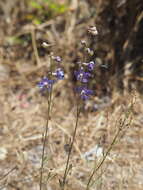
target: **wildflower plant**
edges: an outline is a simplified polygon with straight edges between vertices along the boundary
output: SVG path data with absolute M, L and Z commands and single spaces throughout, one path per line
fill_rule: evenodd
M 38 84 L 39 89 L 40 87 L 40 91 L 46 93 L 47 91 L 48 105 L 48 110 L 47 119 L 46 123 L 45 132 L 43 136 L 43 143 L 42 156 L 41 165 L 40 178 L 40 182 L 39 187 L 40 185 L 40 190 L 42 190 L 43 178 L 44 161 L 45 159 L 45 151 L 46 143 L 48 135 L 49 125 L 49 121 L 51 109 L 52 97 L 52 92 L 54 84 L 60 80 L 63 80 L 64 78 L 64 72 L 62 68 L 60 67 L 56 68 L 56 70 L 54 71 L 52 71 L 52 65 L 50 65 L 50 69 L 49 74 L 48 76 L 44 76 L 40 82 Z M 62 60 L 59 56 L 55 57 L 52 54 L 51 59 L 51 64 L 53 60 L 56 62 L 60 63 Z
M 70 139 L 68 154 L 66 164 L 62 181 L 60 179 L 60 185 L 62 190 L 66 189 L 65 188 L 66 183 L 68 174 L 71 168 L 70 159 L 72 152 L 72 151 L 76 136 L 78 125 L 82 104 L 83 104 L 88 100 L 89 100 L 94 93 L 94 90 L 89 88 L 92 79 L 94 75 L 95 65 L 96 67 L 96 62 L 92 60 L 87 62 L 86 61 L 84 56 L 84 61 L 79 63 L 77 68 L 73 73 L 76 80 L 76 84 L 75 91 L 77 99 L 76 112 L 76 119 L 75 126 L 73 132 L 72 139 Z M 50 68 L 49 75 L 44 77 L 43 78 L 38 84 L 38 86 L 42 92 L 48 92 L 48 114 L 46 127 L 44 137 L 43 145 L 42 158 L 41 166 L 40 185 L 40 190 L 42 190 L 43 178 L 44 159 L 45 153 L 46 140 L 48 135 L 48 129 L 49 117 L 51 109 L 52 93 L 52 91 L 54 84 L 58 82 L 58 80 L 63 80 L 64 78 L 64 72 L 62 68 L 58 67 L 53 69 L 53 65 L 50 65 Z M 93 51 L 88 47 L 87 46 L 86 41 L 83 40 L 81 43 L 84 48 L 86 54 L 87 52 L 89 56 L 93 56 Z M 54 56 L 52 52 L 51 55 L 51 61 L 60 64 L 62 60 L 60 56 Z M 91 176 L 87 185 L 87 189 L 89 188 L 92 178 L 94 174 Z
M 88 100 L 93 94 L 93 90 L 92 90 L 88 88 L 88 84 L 90 83 L 90 78 L 91 80 L 93 73 L 91 72 L 95 69 L 94 68 L 95 63 L 92 61 L 93 62 L 85 63 L 79 63 L 79 69 L 74 71 L 74 75 L 77 81 L 77 86 L 75 88 L 75 93 L 78 95 L 77 102 L 76 120 L 74 129 L 71 144 L 70 142 L 70 146 L 67 159 L 66 166 L 62 182 L 60 183 L 61 185 L 62 190 L 66 189 L 65 188 L 66 181 L 71 164 L 70 166 L 70 159 L 73 147 L 74 142 L 76 137 L 76 134 L 78 126 L 79 116 L 80 118 L 81 107 L 80 103 L 82 103 Z M 81 42 L 84 44 L 85 47 L 86 42 L 84 41 Z

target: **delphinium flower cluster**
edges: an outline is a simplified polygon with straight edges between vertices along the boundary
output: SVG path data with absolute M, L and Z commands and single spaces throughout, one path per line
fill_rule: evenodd
M 74 72 L 75 77 L 78 82 L 78 85 L 75 90 L 76 90 L 76 94 L 77 92 L 78 94 L 83 101 L 85 101 L 89 99 L 92 94 L 93 96 L 93 90 L 89 89 L 89 86 L 88 88 L 91 78 L 92 80 L 93 73 L 96 63 L 93 61 L 88 61 L 90 62 L 85 62 L 79 63 L 79 69 L 75 71 Z M 90 54 L 91 56 L 92 50 L 89 50 L 91 49 L 86 47 L 86 42 L 84 41 L 80 42 L 85 46 L 85 50 L 87 50 L 88 54 Z
M 63 80 L 64 78 L 64 72 L 62 68 L 58 67 L 59 68 L 56 68 L 54 72 L 52 71 L 49 72 L 49 76 L 47 77 L 48 76 L 44 76 L 40 82 L 39 81 L 38 86 L 41 90 L 43 92 L 47 91 L 50 92 L 54 84 L 59 80 Z M 59 63 L 62 61 L 61 57 L 57 56 L 51 56 L 51 58 L 55 61 Z

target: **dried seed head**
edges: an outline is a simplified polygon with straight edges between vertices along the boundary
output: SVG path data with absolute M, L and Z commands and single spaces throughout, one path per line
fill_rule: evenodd
M 89 26 L 88 32 L 95 36 L 99 34 L 98 33 L 96 26 L 91 26 L 90 28 Z

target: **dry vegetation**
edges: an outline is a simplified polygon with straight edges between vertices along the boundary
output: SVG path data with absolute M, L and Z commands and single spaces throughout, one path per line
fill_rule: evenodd
M 61 190 L 60 182 L 63 176 L 69 146 L 69 142 L 72 136 L 76 118 L 76 105 L 75 96 L 73 90 L 75 83 L 73 76 L 73 71 L 75 67 L 75 62 L 84 57 L 81 49 L 80 40 L 85 39 L 96 52 L 92 58 L 109 66 L 109 70 L 105 72 L 103 69 L 97 69 L 96 78 L 96 83 L 91 85 L 96 92 L 95 96 L 87 102 L 80 116 L 76 138 L 73 149 L 71 159 L 72 166 L 67 179 L 66 190 L 84 190 L 93 169 L 99 164 L 103 157 L 102 153 L 108 151 L 115 136 L 125 118 L 125 123 L 117 138 L 117 142 L 113 146 L 106 158 L 104 163 L 95 174 L 94 178 L 95 182 L 90 189 L 111 190 L 118 189 L 139 190 L 143 190 L 143 154 L 142 150 L 143 144 L 143 126 L 142 73 L 142 56 L 139 48 L 143 49 L 143 43 L 138 43 L 141 30 L 138 23 L 143 22 L 143 13 L 140 1 L 131 1 L 134 3 L 129 5 L 130 14 L 134 6 L 138 7 L 130 18 L 134 18 L 133 22 L 129 24 L 128 29 L 131 32 L 129 37 L 122 35 L 129 31 L 121 31 L 126 26 L 126 22 L 121 27 L 118 23 L 122 22 L 122 17 L 128 16 L 125 11 L 128 6 L 127 2 L 123 0 L 114 4 L 110 1 L 97 1 L 94 8 L 94 1 L 82 1 L 72 0 L 65 12 L 51 15 L 37 23 L 31 19 L 30 15 L 42 14 L 33 9 L 27 5 L 27 0 L 20 1 L 16 0 L 6 0 L 4 4 L 0 2 L 0 74 L 0 182 L 0 189 L 7 190 L 39 190 L 39 178 L 42 149 L 42 140 L 46 122 L 47 114 L 47 100 L 45 96 L 41 96 L 36 85 L 40 78 L 46 74 L 49 67 L 49 54 L 51 51 L 63 58 L 62 65 L 66 73 L 65 79 L 56 84 L 53 94 L 52 111 L 49 126 L 49 136 L 46 148 L 46 159 L 44 167 L 44 179 L 45 185 L 42 189 L 53 190 Z M 96 24 L 100 35 L 99 39 L 95 39 L 87 33 L 88 27 Z M 112 29 L 111 24 L 105 22 L 108 15 L 110 20 L 115 20 L 117 21 Z M 53 45 L 45 49 L 42 46 L 42 42 L 46 42 Z M 131 70 L 126 69 L 128 63 L 134 66 Z M 135 44 L 136 51 L 132 48 Z M 67 1 L 58 0 L 62 3 Z M 114 31 L 116 35 L 112 38 Z M 109 14 L 107 10 L 112 10 Z M 114 47 L 118 42 L 118 47 Z M 123 59 L 119 59 L 121 54 Z

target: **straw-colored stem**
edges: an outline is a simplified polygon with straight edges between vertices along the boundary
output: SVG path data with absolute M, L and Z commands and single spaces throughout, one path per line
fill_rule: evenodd
M 52 88 L 48 96 L 48 112 L 46 124 L 44 137 L 43 140 L 43 145 L 42 154 L 41 167 L 40 178 L 40 182 L 39 187 L 40 185 L 40 190 L 42 190 L 43 176 L 44 162 L 45 153 L 46 141 L 48 136 L 49 124 L 50 113 L 51 107 L 51 102 L 52 92 Z
M 106 152 L 103 158 L 97 167 L 95 168 L 94 169 L 91 175 L 90 176 L 88 181 L 86 190 L 89 190 L 91 181 L 96 172 L 98 171 L 103 164 L 111 150 L 116 141 L 117 137 L 118 137 L 121 130 L 119 129 L 112 142 L 110 146 Z
M 72 150 L 76 135 L 77 127 L 78 127 L 78 123 L 80 112 L 79 108 L 78 107 L 77 105 L 77 110 L 76 121 L 74 131 L 72 140 L 68 154 L 67 161 L 66 162 L 66 166 L 63 179 L 62 184 L 62 190 L 66 189 L 65 188 L 66 179 L 68 174 L 69 164 L 71 154 Z

